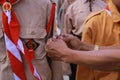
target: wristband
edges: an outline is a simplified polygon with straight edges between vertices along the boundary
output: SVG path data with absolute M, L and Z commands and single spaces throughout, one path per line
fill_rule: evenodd
M 95 51 L 99 50 L 99 46 L 98 45 L 94 45 L 94 51 Z

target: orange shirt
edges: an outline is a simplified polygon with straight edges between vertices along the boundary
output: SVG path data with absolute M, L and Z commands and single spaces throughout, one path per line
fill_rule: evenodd
M 83 34 L 83 41 L 86 42 L 93 44 L 95 44 L 105 46 L 116 45 L 120 45 L 120 14 L 117 10 L 117 9 L 114 4 L 113 4 L 111 0 L 109 0 L 109 3 L 108 4 L 110 12 L 106 10 L 103 10 L 99 12 L 92 14 L 89 16 L 88 17 L 85 23 L 85 26 Z M 100 73 L 97 73 L 95 70 L 94 75 L 95 73 L 95 77 L 96 79 L 94 80 L 118 80 L 119 76 L 118 78 L 118 72 L 112 72 L 105 76 L 105 75 L 102 77 L 99 78 L 96 76 L 102 76 L 102 74 L 100 75 L 101 71 Z
M 83 41 L 94 44 L 106 46 L 113 45 L 119 45 L 120 43 L 120 37 L 119 39 L 120 35 L 119 37 L 120 33 L 120 14 L 117 10 L 113 3 L 112 2 L 111 0 L 108 5 L 109 5 L 110 13 L 111 11 L 111 16 L 105 11 L 107 10 L 104 10 L 94 14 L 94 13 L 89 16 L 88 17 L 85 24 L 85 28 L 83 34 Z

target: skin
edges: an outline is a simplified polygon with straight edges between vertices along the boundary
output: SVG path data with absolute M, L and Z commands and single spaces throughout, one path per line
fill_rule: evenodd
M 87 67 L 88 67 L 101 70 L 118 71 L 120 71 L 120 46 L 116 46 L 104 47 L 100 47 L 98 51 L 93 51 L 94 46 L 86 43 L 84 43 L 80 41 L 78 41 L 79 39 L 74 37 L 70 35 L 66 35 L 68 36 L 62 36 L 62 38 L 57 39 L 53 38 L 49 39 L 46 45 L 46 50 L 48 54 L 48 56 L 49 56 L 53 59 L 63 61 L 69 63 L 71 63 L 83 65 Z M 79 47 L 75 47 L 73 46 L 78 46 L 79 44 Z M 81 51 L 83 50 L 89 50 L 87 51 Z

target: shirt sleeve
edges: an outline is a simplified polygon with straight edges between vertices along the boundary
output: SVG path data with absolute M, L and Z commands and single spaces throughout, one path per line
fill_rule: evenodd
M 87 20 L 86 21 L 84 25 L 84 28 L 82 36 L 82 41 L 92 44 L 95 44 L 96 40 L 97 36 L 96 38 L 97 34 L 97 25 L 98 27 L 97 22 L 97 18 L 95 17 L 93 17 Z
M 73 24 L 72 23 L 72 8 L 73 7 L 69 6 L 68 10 L 67 10 L 65 15 L 64 18 L 64 24 L 63 33 L 71 33 Z

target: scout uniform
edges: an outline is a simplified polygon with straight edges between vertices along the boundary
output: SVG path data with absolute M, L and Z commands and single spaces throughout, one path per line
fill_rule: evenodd
M 89 44 L 94 44 L 102 46 L 120 45 L 120 39 L 119 37 L 120 29 L 119 25 L 120 27 L 119 21 L 120 23 L 120 16 L 119 16 L 120 14 L 117 9 L 115 5 L 113 4 L 111 0 L 109 0 L 108 7 L 105 7 L 107 8 L 99 12 L 95 13 L 94 13 L 89 16 L 88 17 L 85 23 L 85 28 L 83 34 L 83 41 L 86 42 L 91 43 Z M 94 80 L 118 80 L 120 79 L 119 77 L 119 73 L 117 72 L 109 72 L 105 71 L 107 72 L 94 71 Z M 102 73 L 104 74 L 101 74 Z
M 51 80 L 51 71 L 48 64 L 46 57 L 45 46 L 46 28 L 48 22 L 51 9 L 51 2 L 48 0 L 20 0 L 20 1 L 12 6 L 12 8 L 16 14 L 17 17 L 20 24 L 20 39 L 21 39 L 23 44 L 26 44 L 26 47 L 29 51 L 29 45 L 27 45 L 31 39 L 33 41 L 32 45 L 37 45 L 36 49 L 34 51 L 34 59 L 32 60 L 32 64 L 35 66 L 38 73 L 39 74 L 41 75 L 42 80 Z M 14 80 L 11 68 L 11 65 L 9 60 L 9 56 L 7 54 L 6 47 L 4 41 L 3 31 L 2 22 L 2 17 L 0 16 L 0 49 L 0 80 Z M 26 80 L 33 80 L 35 79 L 32 74 L 29 68 L 27 63 L 23 57 L 23 55 L 21 55 L 23 60 L 24 68 L 25 70 Z M 0 8 L 0 12 L 2 15 L 2 8 Z M 17 64 L 16 67 L 19 67 Z M 11 46 L 12 48 L 12 45 Z

